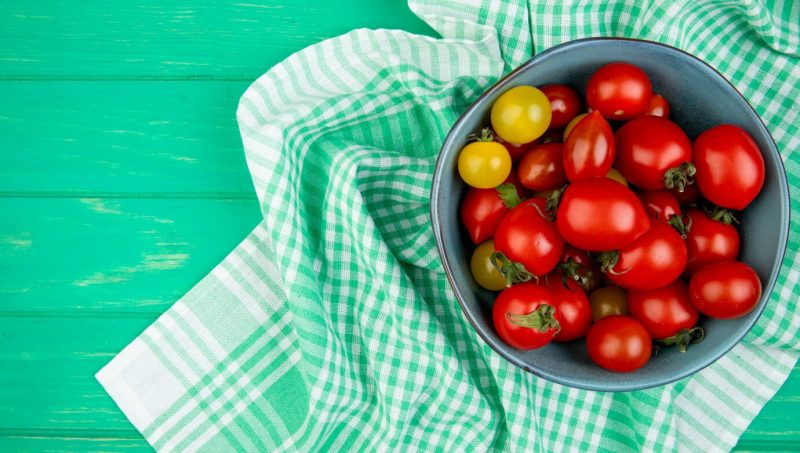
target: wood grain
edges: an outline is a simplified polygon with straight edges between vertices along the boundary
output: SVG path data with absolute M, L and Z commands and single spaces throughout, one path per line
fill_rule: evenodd
M 108 318 L 127 316 L 145 316 L 151 318 L 165 310 L 222 260 L 261 220 L 256 199 L 204 199 L 0 198 L 0 314 L 47 313 L 51 316 L 72 316 L 89 312 Z
M 433 32 L 409 11 L 403 0 L 307 0 L 191 2 L 172 0 L 81 2 L 73 0 L 0 1 L 0 451 L 146 451 L 150 448 L 93 378 L 94 373 L 224 257 L 260 219 L 235 124 L 235 106 L 245 87 L 265 70 L 300 48 L 356 28 L 397 28 L 433 36 Z M 800 367 L 743 435 L 739 448 L 748 451 L 800 450 L 800 430 L 795 416 L 800 406 Z
M 399 28 L 412 32 L 432 35 L 433 31 L 409 11 L 404 1 L 390 0 L 307 1 L 285 0 L 239 0 L 201 3 L 178 0 L 163 0 L 90 2 L 49 0 L 32 2 L 0 2 L 0 74 L 8 80 L 88 80 L 116 78 L 128 79 L 225 79 L 252 80 L 270 66 L 306 46 L 357 28 Z
M 254 197 L 252 184 L 245 162 L 235 116 L 238 100 L 249 82 L 0 82 L 0 132 L 4 149 L 15 152 L 0 152 L 0 196 L 135 196 L 169 197 L 174 195 L 200 197 Z

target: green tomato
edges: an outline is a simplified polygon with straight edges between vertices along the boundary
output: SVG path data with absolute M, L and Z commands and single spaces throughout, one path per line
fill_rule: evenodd
M 474 278 L 479 285 L 489 290 L 496 291 L 503 290 L 506 286 L 506 280 L 503 276 L 493 264 L 491 257 L 495 250 L 493 240 L 489 239 L 478 246 L 473 253 L 470 264 L 471 272 Z

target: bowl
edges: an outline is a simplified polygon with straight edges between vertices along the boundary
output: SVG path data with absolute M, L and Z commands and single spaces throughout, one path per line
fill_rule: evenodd
M 479 97 L 457 120 L 445 140 L 438 158 L 432 182 L 431 211 L 433 230 L 446 275 L 464 314 L 481 338 L 492 348 L 511 363 L 538 376 L 563 385 L 597 391 L 630 391 L 667 384 L 695 373 L 720 358 L 740 341 L 756 322 L 768 300 L 783 261 L 789 226 L 789 194 L 785 171 L 778 150 L 766 127 L 742 95 L 720 74 L 704 62 L 681 50 L 655 42 L 612 38 L 590 38 L 565 43 L 542 52 L 500 80 Z M 567 343 L 553 343 L 540 349 L 525 351 L 509 347 L 497 335 L 492 324 L 491 307 L 496 294 L 479 287 L 470 275 L 469 260 L 474 247 L 458 219 L 458 208 L 466 187 L 457 173 L 457 158 L 469 135 L 490 124 L 489 115 L 492 104 L 506 90 L 519 85 L 568 84 L 582 93 L 591 74 L 602 65 L 616 61 L 629 62 L 643 69 L 650 77 L 654 91 L 663 95 L 670 103 L 672 120 L 681 126 L 691 139 L 710 127 L 723 123 L 735 124 L 750 133 L 761 150 L 765 161 L 765 181 L 761 194 L 740 214 L 741 258 L 759 274 L 763 288 L 762 297 L 754 310 L 745 316 L 732 320 L 700 319 L 706 333 L 705 339 L 682 354 L 671 347 L 654 356 L 645 366 L 631 373 L 614 373 L 593 365 L 586 352 L 585 341 L 579 340 Z

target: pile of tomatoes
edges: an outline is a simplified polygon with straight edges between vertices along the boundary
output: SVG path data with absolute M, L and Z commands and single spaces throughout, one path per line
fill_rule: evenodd
M 493 305 L 493 322 L 498 335 L 513 348 L 528 349 L 585 338 L 589 357 L 599 366 L 617 372 L 632 372 L 647 363 L 655 348 L 675 345 L 682 351 L 705 335 L 697 323 L 702 315 L 720 319 L 739 318 L 754 309 L 761 296 L 761 281 L 751 267 L 737 260 L 741 248 L 735 212 L 746 208 L 758 194 L 764 182 L 764 159 L 749 133 L 734 125 L 717 125 L 692 139 L 670 118 L 669 101 L 654 92 L 647 74 L 635 65 L 620 62 L 607 64 L 594 72 L 585 88 L 586 113 L 580 96 L 573 88 L 558 84 L 514 87 L 501 95 L 491 107 L 491 127 L 483 130 L 459 153 L 458 172 L 469 187 L 460 205 L 460 220 L 476 246 L 470 262 L 472 274 L 479 286 L 498 292 Z

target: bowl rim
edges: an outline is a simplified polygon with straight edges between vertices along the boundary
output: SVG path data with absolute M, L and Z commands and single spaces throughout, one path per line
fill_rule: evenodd
M 791 204 L 785 165 L 777 145 L 769 129 L 750 103 L 726 77 L 709 64 L 692 54 L 676 47 L 660 42 L 634 38 L 614 37 L 589 37 L 563 42 L 538 53 L 504 76 L 500 78 L 480 95 L 464 110 L 450 127 L 437 156 L 431 187 L 429 212 L 438 252 L 442 262 L 446 277 L 463 313 L 481 339 L 507 361 L 528 372 L 552 382 L 570 387 L 586 390 L 609 392 L 623 392 L 647 389 L 671 383 L 692 375 L 709 366 L 721 358 L 737 345 L 751 330 L 760 317 L 771 298 L 775 283 L 784 263 L 791 220 Z M 485 334 L 464 304 L 462 292 L 456 284 L 453 270 L 449 260 L 445 255 L 442 226 L 436 214 L 439 208 L 438 195 L 441 190 L 441 180 L 440 175 L 443 170 L 443 151 L 456 140 L 455 131 L 464 118 L 477 109 L 482 100 L 492 95 L 500 89 L 505 89 L 506 82 L 535 65 L 544 57 L 576 45 L 599 41 L 614 42 L 629 42 L 658 47 L 679 53 L 697 62 L 714 73 L 729 86 L 749 108 L 749 113 L 756 118 L 769 140 L 769 146 L 776 152 L 779 171 L 777 176 L 784 216 L 783 221 L 784 225 L 779 232 L 779 249 L 772 263 L 773 272 L 764 286 L 761 299 L 754 310 L 755 315 L 738 336 L 718 351 L 696 365 L 676 374 L 642 383 L 627 383 L 615 385 L 601 385 L 593 383 L 576 382 L 532 367 L 527 363 L 497 347 L 494 340 Z

